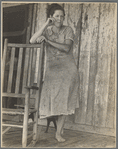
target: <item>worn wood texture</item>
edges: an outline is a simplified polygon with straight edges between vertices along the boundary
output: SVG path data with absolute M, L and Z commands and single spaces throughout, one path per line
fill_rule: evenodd
M 65 16 L 64 25 L 68 25 L 71 26 L 74 32 L 74 42 L 73 49 L 73 53 L 75 60 L 77 66 L 78 66 L 79 56 L 80 47 L 81 41 L 80 43 L 81 33 L 81 19 L 82 19 L 81 17 L 83 4 L 78 4 L 74 5 L 76 4 L 70 4 L 66 3 L 64 4 Z
M 115 128 L 115 103 L 116 105 L 115 99 L 116 89 L 115 85 L 116 79 L 115 80 L 116 74 L 116 15 L 116 4 L 110 3 L 80 3 L 76 4 L 72 3 L 61 3 L 65 10 L 65 15 L 66 13 L 64 24 L 69 25 L 73 28 L 75 36 L 74 39 L 74 48 L 73 52 L 76 63 L 78 67 L 78 71 L 80 76 L 79 93 L 79 101 L 80 107 L 76 111 L 75 115 L 70 116 L 68 119 L 69 122 L 73 121 L 78 124 L 82 124 L 95 126 L 102 127 Z M 43 25 L 46 20 L 46 13 L 47 3 L 36 3 L 29 6 L 29 12 L 28 19 L 29 25 L 27 29 L 27 34 L 26 39 L 28 43 L 31 36 Z M 33 65 L 32 70 L 33 74 L 32 78 L 35 78 L 35 83 L 37 83 L 38 73 L 38 68 L 40 48 L 36 49 L 33 49 L 32 53 L 33 59 Z M 25 93 L 24 86 L 26 86 L 27 71 L 29 63 L 29 58 L 30 52 L 27 48 L 25 55 L 23 81 L 22 85 L 23 87 L 23 93 Z M 12 62 L 12 67 L 10 70 L 12 73 L 13 65 L 13 59 Z M 19 67 L 21 62 L 19 60 Z M 9 80 L 11 83 L 11 76 Z M 16 85 L 20 83 L 17 81 Z M 10 91 L 11 86 L 8 90 Z
M 74 58 L 77 66 L 78 68 L 79 60 L 80 47 L 81 43 L 80 41 L 81 37 L 81 26 L 82 22 L 81 24 L 82 11 L 83 5 L 81 4 L 82 5 L 76 4 L 78 5 L 65 3 L 64 5 L 65 15 L 64 25 L 66 25 L 71 26 L 74 32 L 74 37 L 73 52 Z M 68 116 L 67 119 L 67 121 L 74 121 L 74 115 L 70 116 Z
M 31 83 L 33 84 L 34 83 L 35 73 L 36 65 L 36 61 L 37 49 L 35 48 L 33 49 L 33 53 L 32 66 L 32 71 L 31 69 L 32 73 L 31 78 Z M 32 22 L 32 28 L 31 35 L 33 35 L 36 31 L 36 20 L 37 16 L 38 6 L 37 4 L 34 4 L 33 15 L 33 22 L 32 20 L 33 24 Z M 31 93 L 33 93 L 33 90 L 31 90 Z
M 115 129 L 115 102 L 116 94 L 115 90 L 116 90 L 115 84 L 116 66 L 115 67 L 116 59 L 116 4 L 110 3 L 80 3 L 76 4 L 72 3 L 61 3 L 65 10 L 65 16 L 64 25 L 67 25 L 71 26 L 75 34 L 74 39 L 73 53 L 74 55 L 75 61 L 77 65 L 80 78 L 79 91 L 79 101 L 80 107 L 76 111 L 75 115 L 68 116 L 67 121 L 69 123 L 73 122 L 79 125 L 91 126 L 91 130 L 97 127 L 102 130 L 104 127 L 107 132 L 109 130 L 105 128 Z M 34 4 L 33 13 L 32 34 L 38 30 L 42 26 L 46 20 L 46 9 L 48 5 L 47 3 L 41 3 L 37 4 Z M 37 83 L 38 68 L 40 48 L 33 52 L 33 59 L 37 58 L 36 59 L 36 63 L 33 65 L 37 67 L 32 69 L 35 71 L 35 83 Z
M 91 40 L 90 45 L 90 60 L 89 64 L 90 62 L 89 69 L 89 75 L 88 92 L 87 109 L 86 120 L 86 124 L 91 125 L 92 125 L 94 109 L 94 105 L 95 89 L 95 79 L 97 71 L 97 65 L 98 61 L 97 56 L 98 42 L 99 26 L 100 18 L 99 13 L 100 5 L 98 4 L 93 4 L 90 8 L 90 13 L 89 11 L 88 17 L 91 16 L 90 18 L 90 22 L 92 23 L 89 23 L 91 27 L 90 30 L 91 34 L 90 32 L 91 37 L 90 35 Z
M 81 43 L 80 47 L 79 68 L 80 81 L 79 92 L 79 100 L 80 106 L 78 110 L 76 110 L 75 119 L 75 123 L 84 124 L 94 126 L 113 128 L 114 128 L 115 114 L 115 65 L 116 43 L 116 5 L 114 4 L 84 4 L 83 7 L 82 20 Z
M 65 129 L 64 128 L 64 132 L 63 136 L 66 140 L 65 142 L 61 143 L 58 142 L 55 138 L 55 129 L 51 127 L 50 126 L 49 131 L 48 133 L 44 133 L 46 129 L 46 127 L 44 126 L 38 126 L 38 130 L 39 138 L 34 148 L 115 148 L 116 146 L 116 144 L 115 137 L 108 136 L 97 134 L 85 132 L 80 130 L 80 131 Z M 11 130 L 6 133 L 3 137 L 2 147 L 7 148 L 19 148 L 23 147 L 21 145 L 21 130 L 18 128 L 11 128 Z M 32 132 L 32 129 L 29 129 L 29 136 Z M 28 140 L 28 144 L 30 143 L 31 139 L 30 137 Z M 11 136 L 10 138 L 8 137 Z
M 20 48 L 19 51 L 18 63 L 18 67 L 16 80 L 15 93 L 19 94 L 17 93 L 19 93 L 20 82 L 21 72 L 22 62 L 23 52 L 23 48 Z
M 113 20 L 111 20 L 113 24 L 112 25 L 110 29 L 110 33 L 111 33 L 113 37 L 111 37 L 113 38 L 109 37 L 110 42 L 109 40 L 110 43 L 108 43 L 109 48 L 111 48 L 111 58 L 110 69 L 109 84 L 108 97 L 107 112 L 106 123 L 106 127 L 115 128 L 116 128 L 115 124 L 116 125 L 115 119 L 116 121 L 116 110 L 115 112 L 116 108 L 116 54 L 117 56 L 116 47 L 116 38 L 115 38 L 117 33 L 116 30 L 116 20 L 117 20 L 116 18 L 117 14 L 116 16 L 117 12 L 116 5 L 113 5 L 111 8 L 111 13 L 112 11 L 111 18 Z
M 47 3 L 41 3 L 43 4 L 39 3 L 37 4 L 35 5 L 37 5 L 37 9 L 36 16 L 37 16 L 34 21 L 35 25 L 35 31 L 34 32 L 38 31 L 42 26 L 45 22 L 47 17 L 46 15 Z M 37 50 L 35 49 L 37 51 L 34 51 L 34 58 L 36 58 L 35 68 L 34 72 L 35 70 L 34 79 L 34 83 L 37 83 L 38 75 L 38 68 L 39 60 L 40 48 L 37 48 Z
M 93 20 L 93 15 L 92 11 L 95 11 L 93 5 L 85 4 L 87 5 L 83 5 L 82 22 L 81 40 L 80 53 L 79 68 L 80 82 L 79 86 L 80 94 L 79 92 L 80 103 L 80 107 L 78 111 L 77 113 L 76 111 L 76 122 L 83 124 L 87 123 L 86 122 L 87 107 L 88 101 L 88 97 L 89 79 L 89 73 L 90 61 L 90 57 L 91 43 L 94 29 L 96 26 L 96 21 L 94 25 Z M 90 27 L 93 26 L 92 28 Z M 78 114 L 78 118 L 77 116 Z
M 9 77 L 8 82 L 7 92 L 10 93 L 11 91 L 12 84 L 13 74 L 14 63 L 15 53 L 15 48 L 13 46 L 11 53 L 10 66 L 9 71 L 10 69 L 9 73 Z
M 10 65 L 9 77 L 8 84 L 7 92 L 3 93 L 2 96 L 8 97 L 12 97 L 23 98 L 25 93 L 25 108 L 23 109 L 15 109 L 9 108 L 11 109 L 6 108 L 2 108 L 2 114 L 15 115 L 19 114 L 20 115 L 24 115 L 24 119 L 22 128 L 23 128 L 22 146 L 25 147 L 26 147 L 27 143 L 28 122 L 28 117 L 30 113 L 35 113 L 34 119 L 35 121 L 31 124 L 34 124 L 33 129 L 33 141 L 36 142 L 37 136 L 37 131 L 38 117 L 39 111 L 38 113 L 39 107 L 39 103 L 41 91 L 42 77 L 42 72 L 43 64 L 44 58 L 43 60 L 44 50 L 44 46 L 43 42 L 40 46 L 39 44 L 33 44 L 31 47 L 31 44 L 26 44 L 26 45 L 22 44 L 18 44 L 18 45 L 20 48 L 18 49 L 17 44 L 13 44 L 13 42 L 11 45 L 9 44 L 8 43 L 6 49 L 8 49 L 9 45 L 11 48 Z M 37 83 L 38 87 L 34 86 L 36 87 L 31 86 L 31 76 L 32 64 L 33 52 L 33 48 L 36 48 L 37 46 L 37 45 L 40 47 L 39 62 L 38 68 L 39 66 L 38 73 L 38 81 Z M 11 88 L 13 77 L 13 69 L 15 57 L 15 51 L 17 50 L 19 50 L 19 54 L 17 71 L 16 88 L 16 92 L 14 93 L 13 94 Z M 24 84 L 23 84 L 26 89 L 25 91 L 24 89 L 24 94 L 20 93 L 18 94 L 19 89 L 20 77 L 21 70 L 22 58 L 23 50 L 25 50 L 26 51 L 25 56 L 25 62 L 23 66 L 24 70 L 24 79 L 23 77 Z M 30 109 L 29 110 L 30 102 L 30 97 L 32 98 L 32 95 L 30 96 L 30 88 L 35 89 L 37 90 L 33 96 L 34 99 L 36 94 L 35 107 L 36 108 Z M 18 125 L 7 124 L 1 123 L 3 124 L 2 126 L 18 127 Z M 3 59 L 5 62 L 5 55 L 2 57 L 4 57 Z M 26 88 L 27 84 L 29 87 Z M 6 47 L 6 43 L 5 41 L 5 45 Z M 5 63 L 4 61 L 3 64 Z M 22 46 L 24 45 L 24 47 Z M 13 121 L 12 119 L 11 121 Z M 20 127 L 21 129 L 21 126 Z
M 3 92 L 3 87 L 4 83 L 3 85 L 4 79 L 5 78 L 6 79 L 4 75 L 5 69 L 5 65 L 7 54 L 7 49 L 8 39 L 5 39 L 4 44 L 3 58 L 2 65 L 2 83 L 1 81 L 2 85 L 2 90 Z
M 115 104 L 114 99 L 115 101 L 115 96 L 114 98 L 110 98 L 109 86 L 110 87 L 115 88 L 115 83 L 113 79 L 111 80 L 114 82 L 110 82 L 110 73 L 114 74 L 113 70 L 112 70 L 114 66 L 112 65 L 110 68 L 111 58 L 113 54 L 115 49 L 116 52 L 116 44 L 114 44 L 115 36 L 115 24 L 114 19 L 116 19 L 115 8 L 115 4 L 101 4 L 100 9 L 100 16 L 99 35 L 99 39 L 98 54 L 97 73 L 96 77 L 95 92 L 94 112 L 94 125 L 97 126 L 101 127 L 105 127 L 106 125 L 107 114 L 109 114 L 109 110 L 112 112 L 112 116 L 111 121 L 113 121 L 114 115 L 112 111 L 114 110 L 112 108 L 112 110 L 108 109 L 108 102 L 109 104 L 111 100 L 113 104 Z M 113 128 L 113 124 L 109 127 Z M 109 97 L 109 102 L 108 100 Z

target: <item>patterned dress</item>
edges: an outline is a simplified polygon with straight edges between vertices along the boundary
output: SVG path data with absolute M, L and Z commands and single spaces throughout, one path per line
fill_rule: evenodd
M 79 78 L 78 74 L 77 69 L 73 55 L 72 47 L 71 49 L 68 53 L 64 52 L 60 52 L 59 50 L 48 44 L 47 43 L 46 50 L 46 57 L 45 74 L 44 81 L 42 89 L 40 104 L 39 111 L 40 118 L 46 118 L 51 116 L 60 115 L 65 115 L 74 114 L 75 110 L 75 108 L 79 108 L 78 95 Z M 48 39 L 55 42 L 61 43 L 65 43 L 65 40 L 68 39 L 73 40 L 73 36 L 74 36 L 72 28 L 68 26 L 64 26 L 59 34 L 55 34 L 52 29 L 52 26 L 50 26 L 44 31 L 43 35 Z

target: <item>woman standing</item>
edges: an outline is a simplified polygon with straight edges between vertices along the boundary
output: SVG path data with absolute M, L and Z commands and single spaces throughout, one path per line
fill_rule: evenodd
M 63 129 L 65 119 L 67 115 L 74 114 L 75 110 L 75 108 L 79 108 L 78 101 L 78 84 L 79 86 L 78 74 L 77 70 L 73 56 L 73 50 L 72 52 L 73 44 L 73 30 L 68 26 L 64 26 L 63 23 L 65 15 L 64 9 L 59 5 L 57 4 L 51 4 L 47 10 L 47 20 L 43 27 L 33 35 L 30 41 L 32 43 L 40 43 L 43 41 L 47 42 L 46 43 L 46 68 L 44 82 L 41 95 L 40 107 L 39 110 L 40 114 L 40 118 L 46 118 L 52 116 L 58 116 L 57 129 L 55 137 L 59 142 L 64 142 L 65 140 L 61 135 L 62 127 Z

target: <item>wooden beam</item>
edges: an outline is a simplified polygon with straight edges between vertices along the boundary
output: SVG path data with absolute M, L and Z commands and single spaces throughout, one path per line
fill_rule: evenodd
M 40 48 L 41 46 L 41 44 L 20 44 L 12 43 L 8 43 L 8 47 L 12 47 L 25 48 Z
M 23 128 L 23 126 L 19 125 L 6 124 L 2 124 L 2 126 L 15 127 L 19 128 Z
M 12 109 L 6 108 L 2 108 L 2 114 L 16 115 L 23 115 L 24 113 L 24 109 Z M 32 113 L 34 113 L 38 111 L 34 109 L 29 109 L 28 111 L 28 115 Z
M 25 94 L 21 94 L 9 93 L 2 93 L 2 97 L 8 97 L 21 98 L 25 98 Z M 30 94 L 30 99 L 34 99 L 35 97 L 35 95 L 33 93 L 31 96 Z
M 3 97 L 8 97 L 21 98 L 25 98 L 25 94 L 21 94 L 11 93 L 4 93 L 3 91 L 2 96 Z

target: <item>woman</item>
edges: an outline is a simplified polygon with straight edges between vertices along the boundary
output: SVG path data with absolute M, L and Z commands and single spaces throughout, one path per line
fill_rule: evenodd
M 48 18 L 46 22 L 40 30 L 35 33 L 32 37 L 30 41 L 32 43 L 40 43 L 43 41 L 47 42 L 46 43 L 46 68 L 44 82 L 41 95 L 40 108 L 39 107 L 40 114 L 40 118 L 46 118 L 52 116 L 58 116 L 57 127 L 57 129 L 55 137 L 59 142 L 64 142 L 65 140 L 66 139 L 62 138 L 61 134 L 66 116 L 75 112 L 75 108 L 79 108 L 78 101 L 78 84 L 79 86 L 78 78 L 78 74 L 72 52 L 73 42 L 73 30 L 68 26 L 64 26 L 63 23 L 65 15 L 64 9 L 59 5 L 57 4 L 53 4 L 51 5 L 50 5 L 47 12 L 47 16 Z

